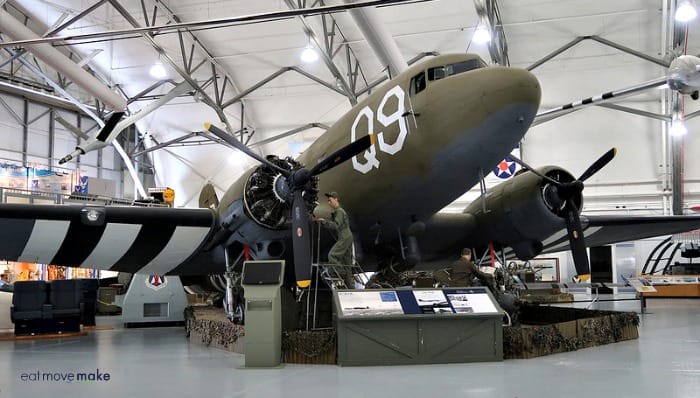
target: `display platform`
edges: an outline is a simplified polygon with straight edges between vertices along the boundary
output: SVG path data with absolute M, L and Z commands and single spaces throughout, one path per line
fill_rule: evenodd
M 189 306 L 184 310 L 186 335 L 191 342 L 224 350 L 244 354 L 244 348 L 243 344 L 245 331 L 243 325 L 237 325 L 228 320 L 223 309 L 211 306 Z
M 700 297 L 700 276 L 696 275 L 644 275 L 642 279 L 654 289 L 640 292 L 640 296 L 647 298 L 678 297 L 696 298 Z
M 638 338 L 638 332 L 639 316 L 633 312 L 623 312 L 529 305 L 525 305 L 520 310 L 520 323 L 516 326 L 505 327 L 503 333 L 504 359 L 524 359 L 548 355 Z

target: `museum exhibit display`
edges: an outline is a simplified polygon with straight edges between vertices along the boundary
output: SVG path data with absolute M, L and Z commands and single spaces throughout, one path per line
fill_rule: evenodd
M 700 54 L 695 0 L 559 1 L 471 0 L 200 1 L 170 0 L 5 0 L 0 5 L 0 333 L 0 396 L 75 395 L 137 396 L 162 394 L 229 396 L 439 394 L 506 396 L 574 395 L 693 396 L 698 315 L 700 238 L 700 124 Z

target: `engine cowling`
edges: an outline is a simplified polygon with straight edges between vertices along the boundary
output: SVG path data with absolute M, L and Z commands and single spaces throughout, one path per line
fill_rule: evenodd
M 219 214 L 220 229 L 209 245 L 223 244 L 227 246 L 237 242 L 247 245 L 254 251 L 254 257 L 263 258 L 277 258 L 284 254 L 285 248 L 284 242 L 288 238 L 291 221 L 291 194 L 285 176 L 265 165 L 260 165 L 245 172 L 229 189 L 221 200 L 218 208 Z M 318 178 L 312 177 L 306 185 L 302 195 L 309 212 L 317 206 Z M 300 163 L 288 157 L 282 158 L 268 155 L 267 159 L 276 165 L 287 170 L 295 170 L 303 167 Z
M 485 199 L 485 210 L 481 199 L 474 201 L 464 212 L 474 215 L 482 244 L 493 243 L 502 246 L 512 247 L 518 257 L 524 260 L 537 256 L 543 248 L 542 241 L 557 231 L 565 227 L 565 201 L 560 195 L 556 185 L 529 171 L 524 171 L 490 190 Z M 575 180 L 574 176 L 565 170 L 555 166 L 548 166 L 538 169 L 540 173 L 560 182 L 570 182 Z M 581 193 L 572 198 L 578 209 L 582 209 L 583 199 Z
M 291 217 L 290 213 L 292 198 L 286 179 L 277 171 L 264 165 L 259 165 L 247 179 L 244 189 L 243 200 L 247 214 L 258 224 L 269 229 L 289 229 L 291 222 Z M 305 187 L 302 195 L 307 209 L 312 210 L 317 206 L 318 184 L 318 177 L 311 177 Z M 302 165 L 290 157 L 280 158 L 268 155 L 267 160 L 289 171 L 300 169 Z

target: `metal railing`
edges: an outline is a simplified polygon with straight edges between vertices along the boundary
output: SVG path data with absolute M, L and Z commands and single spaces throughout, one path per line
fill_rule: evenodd
M 70 194 L 21 189 L 9 187 L 0 187 L 0 203 L 46 204 L 88 204 L 108 206 L 130 206 L 153 207 L 169 207 L 165 204 L 156 202 L 146 202 L 120 198 L 115 198 L 104 196 L 74 192 Z

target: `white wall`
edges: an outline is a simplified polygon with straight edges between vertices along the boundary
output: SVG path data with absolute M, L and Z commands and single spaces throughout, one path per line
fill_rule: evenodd
M 28 121 L 33 122 L 28 125 L 26 158 L 28 163 L 70 170 L 75 170 L 78 166 L 84 176 L 99 177 L 97 151 L 80 157 L 80 165 L 74 160 L 63 165 L 58 166 L 58 160 L 75 149 L 78 141 L 74 135 L 57 122 L 54 122 L 54 154 L 51 160 L 49 131 L 52 120 L 49 113 L 43 114 L 50 109 L 45 105 L 29 101 L 28 112 Z M 24 99 L 0 92 L 0 97 L 8 107 L 0 103 L 0 160 L 9 160 L 17 162 L 21 162 L 23 158 L 23 125 L 15 119 L 15 115 L 22 119 L 24 112 Z M 121 196 L 122 189 L 121 176 L 121 160 L 116 158 L 114 149 L 110 146 L 102 150 L 103 155 L 102 166 L 102 178 L 111 180 L 115 182 L 117 196 Z M 54 115 L 62 117 L 72 124 L 78 126 L 78 115 L 74 112 L 55 108 Z M 83 131 L 92 126 L 96 123 L 85 116 L 81 119 Z M 96 134 L 94 129 L 90 134 Z

